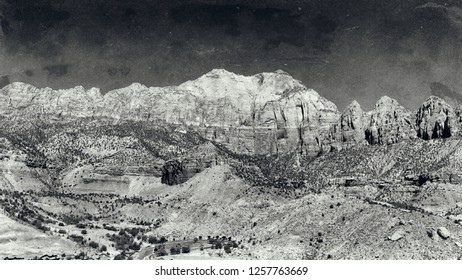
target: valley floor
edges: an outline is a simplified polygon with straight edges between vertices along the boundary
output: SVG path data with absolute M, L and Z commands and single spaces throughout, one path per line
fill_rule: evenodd
M 127 190 L 110 194 L 98 184 L 91 192 L 88 188 L 69 188 L 57 193 L 42 191 L 24 191 L 20 193 L 3 189 L 2 207 L 9 216 L 0 215 L 0 257 L 34 258 L 44 255 L 57 255 L 61 258 L 126 259 L 218 259 L 222 258 L 241 259 L 459 259 L 462 255 L 462 227 L 457 218 L 450 218 L 431 208 L 424 210 L 429 203 L 419 206 L 416 200 L 414 208 L 388 202 L 384 197 L 382 202 L 369 199 L 376 196 L 379 189 L 372 185 L 364 187 L 360 191 L 345 187 L 328 187 L 319 193 L 296 190 L 286 195 L 274 195 L 278 190 L 251 187 L 231 173 L 227 164 L 204 170 L 182 185 L 168 186 L 157 183 L 155 179 L 132 177 L 129 192 L 140 194 L 136 196 L 127 194 Z M 451 196 L 451 201 L 458 201 L 458 185 L 436 187 L 444 194 L 448 194 L 448 188 L 457 192 Z M 442 205 L 450 199 L 432 190 L 433 196 Z M 27 222 L 21 221 L 28 212 Z M 440 232 L 444 228 L 449 237 Z

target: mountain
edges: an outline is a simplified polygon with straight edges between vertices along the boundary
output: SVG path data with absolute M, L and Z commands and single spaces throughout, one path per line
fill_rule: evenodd
M 264 73 L 248 77 L 221 70 L 214 70 L 197 79 L 177 86 L 158 88 L 136 84 L 101 95 L 99 90 L 80 87 L 65 90 L 41 89 L 21 83 L 14 83 L 3 88 L 0 94 L 0 206 L 8 223 L 24 225 L 25 240 L 43 233 L 36 243 L 17 241 L 18 247 L 12 256 L 31 258 L 46 254 L 46 242 L 57 241 L 65 254 L 53 258 L 105 259 L 183 257 L 254 259 L 394 259 L 401 258 L 424 259 L 451 259 L 461 257 L 457 239 L 461 238 L 462 162 L 460 131 L 460 109 L 454 109 L 439 98 L 431 97 L 415 112 L 406 109 L 395 100 L 386 96 L 378 100 L 373 110 L 365 112 L 355 100 L 341 113 L 335 105 L 284 72 Z M 451 236 L 438 237 L 438 229 L 443 227 Z M 193 252 L 178 255 L 186 246 Z M 43 248 L 31 254 L 30 246 Z
M 363 113 L 357 101 L 349 105 L 343 113 L 338 112 L 337 107 L 313 90 L 306 87 L 283 71 L 257 74 L 249 77 L 236 74 L 220 69 L 216 69 L 194 80 L 176 86 L 160 88 L 133 84 L 125 88 L 111 91 L 103 96 L 97 88 L 86 90 L 81 87 L 66 90 L 40 89 L 21 83 L 14 83 L 3 88 L 0 97 L 0 115 L 5 117 L 38 118 L 64 122 L 69 119 L 106 117 L 118 121 L 161 121 L 169 124 L 188 127 L 196 131 L 205 138 L 224 145 L 237 153 L 256 155 L 277 155 L 294 151 L 311 156 L 316 156 L 321 153 L 352 146 L 365 140 L 370 144 L 389 144 L 418 137 L 423 139 L 444 138 L 457 134 L 460 125 L 451 106 L 436 97 L 430 97 L 415 114 L 398 104 L 396 100 L 385 96 L 378 101 L 372 111 Z
M 415 121 L 410 112 L 408 111 L 395 100 L 386 96 L 384 96 L 377 101 L 374 109 L 366 114 L 367 121 L 365 135 L 366 133 L 366 140 L 371 144 L 392 144 L 405 139 L 415 138 L 415 132 L 414 125 Z
M 362 146 L 389 145 L 409 141 L 436 139 L 450 137 L 456 139 L 460 130 L 459 113 L 440 98 L 431 96 L 415 113 L 403 107 L 395 100 L 386 96 L 379 99 L 372 111 L 364 112 L 358 102 L 354 101 L 340 114 L 335 105 L 284 72 L 263 73 L 248 77 L 229 72 L 222 69 L 216 69 L 196 79 L 177 86 L 159 88 L 133 84 L 127 87 L 109 92 L 103 96 L 97 88 L 86 90 L 82 87 L 64 90 L 38 89 L 28 84 L 14 83 L 3 88 L 0 95 L 0 116 L 3 120 L 3 132 L 6 138 L 27 153 L 27 165 L 34 166 L 46 164 L 59 172 L 78 162 L 105 162 L 93 172 L 100 174 L 122 174 L 126 173 L 162 175 L 162 182 L 172 185 L 183 183 L 196 174 L 229 158 L 239 158 L 238 165 L 244 177 L 254 176 L 252 183 L 267 185 L 280 178 L 298 178 L 295 185 L 305 185 L 306 173 L 312 167 L 301 167 L 306 160 L 310 161 L 324 154 L 346 150 L 345 153 L 355 153 L 354 146 L 361 150 Z M 130 158 L 126 165 L 113 165 L 124 157 Z M 256 166 L 263 174 L 249 170 L 248 166 Z M 76 155 L 71 158 L 63 157 L 63 152 Z M 316 173 L 311 178 L 319 178 Z M 346 168 L 335 167 L 340 171 Z
M 457 118 L 455 110 L 447 103 L 439 97 L 432 96 L 424 102 L 417 112 L 417 118 L 416 122 L 417 128 L 417 133 L 420 138 L 427 140 L 431 139 L 448 138 L 452 136 L 458 136 L 460 129 L 460 120 Z

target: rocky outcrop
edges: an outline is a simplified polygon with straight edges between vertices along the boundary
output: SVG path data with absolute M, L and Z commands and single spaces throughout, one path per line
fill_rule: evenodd
M 161 181 L 163 184 L 172 185 L 180 184 L 184 182 L 188 179 L 185 175 L 184 173 L 184 169 L 182 163 L 177 160 L 172 160 L 165 163 L 162 169 L 162 174 Z
M 365 121 L 365 138 L 369 144 L 392 144 L 404 139 L 415 138 L 415 131 L 412 118 L 410 113 L 394 99 L 384 95 L 376 104 L 374 109 L 366 114 Z
M 387 238 L 392 241 L 397 241 L 401 239 L 405 236 L 405 231 L 401 229 L 400 229 L 396 231 L 393 234 Z
M 345 110 L 341 115 L 337 126 L 335 126 L 334 131 L 336 135 L 336 140 L 341 143 L 345 143 L 349 146 L 364 142 L 365 138 L 364 133 L 364 112 L 361 108 L 360 104 L 355 100 L 349 104 Z
M 255 142 L 257 146 L 257 154 L 274 154 L 296 150 L 303 154 L 312 155 L 316 155 L 322 151 L 329 151 L 331 140 L 329 136 L 330 127 L 338 120 L 339 114 L 336 106 L 331 102 L 323 98 L 315 91 L 308 89 L 304 89 L 300 90 L 296 89 L 285 93 L 280 99 L 266 103 L 261 109 L 257 111 L 253 121 L 253 126 L 256 130 Z
M 165 162 L 162 168 L 162 176 L 161 182 L 165 184 L 172 185 L 181 184 L 204 170 L 204 169 L 223 164 L 225 159 L 220 155 L 214 145 L 209 142 L 195 147 L 194 147 L 178 158 Z
M 417 136 L 425 140 L 447 138 L 458 134 L 459 130 L 458 125 L 458 119 L 453 109 L 450 105 L 440 98 L 435 96 L 432 96 L 426 100 L 419 109 L 416 116 Z

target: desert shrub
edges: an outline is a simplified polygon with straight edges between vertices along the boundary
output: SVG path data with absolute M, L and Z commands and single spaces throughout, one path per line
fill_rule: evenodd
M 57 232 L 61 234 L 66 234 L 67 233 L 66 230 L 62 229 L 61 229 Z
M 79 259 L 83 259 L 81 260 L 85 259 L 85 253 L 83 252 L 81 252 L 74 258 Z
M 71 239 L 76 242 L 82 242 L 83 240 L 83 236 L 72 234 L 71 236 L 70 234 L 70 239 Z
M 231 248 L 229 244 L 225 244 L 227 245 L 224 245 L 224 249 L 227 254 L 231 253 Z
M 140 231 L 138 228 L 132 228 L 127 231 L 134 237 L 137 236 Z
M 100 249 L 100 252 L 106 252 L 107 250 L 107 249 L 106 245 L 102 245 Z
M 105 224 L 104 229 L 112 231 L 117 231 L 117 229 L 113 226 L 106 225 Z
M 93 241 L 92 240 L 89 244 L 89 246 L 95 249 L 96 249 L 100 246 L 99 245 L 97 242 Z
M 81 234 L 85 234 L 83 235 L 87 234 L 87 230 L 83 230 L 82 229 Z
M 165 243 L 169 240 L 167 240 L 166 237 L 162 236 L 160 239 L 160 243 Z
M 119 254 L 115 256 L 114 259 L 115 260 L 125 260 L 125 255 L 121 254 Z

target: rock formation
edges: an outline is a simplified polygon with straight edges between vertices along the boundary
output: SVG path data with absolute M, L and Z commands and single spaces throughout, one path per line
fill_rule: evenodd
M 188 179 L 185 175 L 184 172 L 183 164 L 180 162 L 176 160 L 172 160 L 165 163 L 162 169 L 162 174 L 161 181 L 163 184 L 172 185 L 180 184 L 184 182 Z
M 426 140 L 443 138 L 447 138 L 458 134 L 459 130 L 458 125 L 458 120 L 453 108 L 443 100 L 440 97 L 432 96 L 426 100 L 419 109 L 416 116 L 417 136 Z
M 283 71 L 257 74 L 253 76 L 243 76 L 217 68 L 195 80 L 171 87 L 147 87 L 140 84 L 133 84 L 128 87 L 111 91 L 103 96 L 97 88 L 86 90 L 82 87 L 64 90 L 40 89 L 21 83 L 13 83 L 0 90 L 0 115 L 9 119 L 20 118 L 32 119 L 39 118 L 43 121 L 62 122 L 71 121 L 76 118 L 91 118 L 104 117 L 117 122 L 121 120 L 163 122 L 193 129 L 205 138 L 220 143 L 235 152 L 243 154 L 273 155 L 296 151 L 301 154 L 312 156 L 333 150 L 339 150 L 363 143 L 376 144 L 392 144 L 401 140 L 419 137 L 423 139 L 445 138 L 459 134 L 459 116 L 447 103 L 436 97 L 429 98 L 420 108 L 416 116 L 412 114 L 393 99 L 385 96 L 378 101 L 372 111 L 364 112 L 356 101 L 352 102 L 341 115 L 336 105 L 322 97 L 315 91 L 306 87 Z
M 337 142 L 346 143 L 353 145 L 359 143 L 364 142 L 365 138 L 364 133 L 364 113 L 359 104 L 355 99 L 353 102 L 349 104 L 345 110 L 341 115 L 338 124 L 335 128 L 336 138 Z
M 374 109 L 366 114 L 365 123 L 365 137 L 369 144 L 392 144 L 404 139 L 415 138 L 415 130 L 413 126 L 413 121 L 410 113 L 395 100 L 387 96 L 383 96 L 376 104 Z
M 181 184 L 202 171 L 207 168 L 222 164 L 224 160 L 219 154 L 214 145 L 210 143 L 205 143 L 205 144 L 196 146 L 178 158 L 165 162 L 162 168 L 162 183 L 172 185 Z
M 323 149 L 328 149 L 323 135 L 328 133 L 331 124 L 337 121 L 339 114 L 335 105 L 320 96 L 315 91 L 308 89 L 285 72 L 263 73 L 248 77 L 239 75 L 222 70 L 214 70 L 193 81 L 189 81 L 177 87 L 149 88 L 139 84 L 134 84 L 128 87 L 112 91 L 103 96 L 98 89 L 85 90 L 81 87 L 65 90 L 39 89 L 23 83 L 14 83 L 2 89 L 0 97 L 0 115 L 7 116 L 47 117 L 55 119 L 78 117 L 110 117 L 116 121 L 120 119 L 140 121 L 149 120 L 160 120 L 172 124 L 185 125 L 194 129 L 208 139 L 224 144 L 236 152 L 251 154 L 275 154 L 281 151 L 297 150 L 315 155 Z

